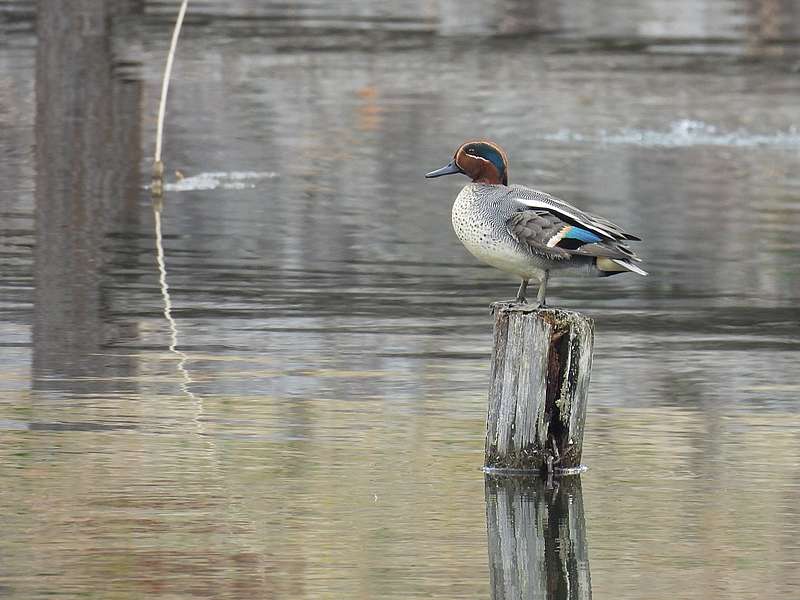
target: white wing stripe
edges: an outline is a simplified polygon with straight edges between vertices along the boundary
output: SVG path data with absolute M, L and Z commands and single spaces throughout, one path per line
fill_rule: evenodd
M 647 276 L 648 274 L 647 272 L 635 265 L 625 260 L 617 259 L 610 259 L 615 263 L 631 271 L 643 276 Z

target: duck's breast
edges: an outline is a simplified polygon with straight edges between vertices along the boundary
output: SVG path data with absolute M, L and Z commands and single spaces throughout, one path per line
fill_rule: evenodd
M 467 185 L 459 194 L 452 208 L 452 220 L 454 231 L 467 250 L 478 259 L 501 270 L 526 278 L 539 278 L 544 268 L 528 250 L 524 248 L 509 232 L 506 225 L 509 209 L 504 210 L 502 199 L 505 194 L 505 189 L 492 189 L 498 187 L 479 184 Z

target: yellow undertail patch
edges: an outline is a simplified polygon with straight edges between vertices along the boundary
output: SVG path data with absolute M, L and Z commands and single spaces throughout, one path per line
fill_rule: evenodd
M 616 263 L 612 260 L 604 257 L 598 257 L 596 263 L 598 269 L 603 271 L 616 272 L 621 272 L 629 270 Z

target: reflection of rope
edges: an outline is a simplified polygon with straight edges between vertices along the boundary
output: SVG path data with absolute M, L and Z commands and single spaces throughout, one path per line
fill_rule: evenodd
M 159 273 L 159 282 L 164 305 L 163 313 L 170 330 L 170 340 L 169 351 L 179 357 L 177 368 L 182 377 L 181 390 L 194 401 L 198 403 L 199 412 L 198 417 L 202 412 L 202 407 L 199 403 L 199 398 L 187 387 L 193 382 L 185 366 L 189 356 L 177 349 L 178 343 L 178 331 L 177 324 L 171 313 L 172 307 L 168 284 L 166 278 L 166 267 L 164 255 L 161 221 L 161 209 L 160 202 L 154 201 L 153 207 L 154 211 L 157 258 Z M 202 424 L 196 419 L 198 426 L 202 432 Z

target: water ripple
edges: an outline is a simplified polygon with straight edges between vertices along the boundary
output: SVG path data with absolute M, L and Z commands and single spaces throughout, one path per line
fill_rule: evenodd
M 729 132 L 719 130 L 716 126 L 700 121 L 688 119 L 681 119 L 671 123 L 669 130 L 663 131 L 633 128 L 625 128 L 615 132 L 601 130 L 593 134 L 584 134 L 563 129 L 557 132 L 543 136 L 546 140 L 569 142 L 597 142 L 609 144 L 626 144 L 650 147 L 726 146 L 739 147 L 767 146 L 785 148 L 793 148 L 800 147 L 800 131 L 793 125 L 786 130 L 770 134 L 752 133 L 742 129 Z
M 274 172 L 234 172 L 209 172 L 182 178 L 174 182 L 164 184 L 164 190 L 180 192 L 187 191 L 216 190 L 216 189 L 233 190 L 251 189 L 257 187 L 257 183 L 266 179 L 273 179 L 279 175 Z

